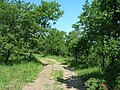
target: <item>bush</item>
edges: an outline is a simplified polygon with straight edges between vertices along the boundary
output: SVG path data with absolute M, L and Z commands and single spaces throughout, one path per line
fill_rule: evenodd
M 106 84 L 103 83 L 106 81 L 95 78 L 91 78 L 85 82 L 85 87 L 86 85 L 87 90 L 107 90 L 107 88 Z

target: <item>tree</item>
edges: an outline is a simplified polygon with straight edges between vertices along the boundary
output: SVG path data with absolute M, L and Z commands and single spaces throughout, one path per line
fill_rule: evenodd
M 41 1 L 41 6 L 40 4 L 37 8 L 36 6 L 35 12 L 36 10 L 36 15 L 39 17 L 35 19 L 37 19 L 37 23 L 42 27 L 47 28 L 49 28 L 51 25 L 53 21 L 53 24 L 55 24 L 55 20 L 56 21 L 62 16 L 64 12 L 61 10 L 60 11 L 60 6 L 62 6 L 55 1 L 51 1 L 49 2 L 42 0 Z
M 106 75 L 105 77 L 106 77 L 108 81 L 106 81 L 109 86 L 109 90 L 113 90 L 117 87 L 115 83 L 117 81 L 115 81 L 118 76 L 118 71 L 114 69 L 118 62 L 119 65 L 119 56 L 120 50 L 119 52 L 120 44 L 120 31 L 119 33 L 120 27 L 120 9 L 119 11 L 120 5 L 120 1 L 118 0 L 105 0 L 107 1 L 101 0 L 93 0 L 93 2 L 91 4 L 86 0 L 85 4 L 83 7 L 83 12 L 79 17 L 78 15 L 79 21 L 73 26 L 82 32 L 82 36 L 81 37 L 78 41 L 75 47 L 76 47 L 80 50 L 78 52 L 81 57 L 80 60 L 84 60 L 88 65 L 89 66 L 91 66 L 93 63 L 94 62 L 96 66 L 100 65 L 105 72 L 103 73 L 107 73 Z M 108 74 L 108 71 L 111 76 L 114 72 L 115 76 L 114 74 L 115 77 L 110 79 L 111 78 L 107 76 Z M 111 80 L 112 80 L 112 82 L 108 82 Z M 110 69 L 113 71 L 109 71 Z
M 40 45 L 43 45 L 43 49 L 45 52 L 45 54 L 56 55 L 64 55 L 65 53 L 66 48 L 65 41 L 65 37 L 66 33 L 62 31 L 57 30 L 56 28 L 53 28 L 49 30 L 44 38 L 44 40 L 42 44 Z
M 18 0 L 19 1 L 13 0 L 3 0 L 1 1 L 0 2 L 0 36 L 0 45 L 1 43 L 0 50 L 0 59 L 5 62 L 5 63 L 10 61 L 11 60 L 17 60 L 24 56 L 25 57 L 30 58 L 32 57 L 32 53 L 37 52 L 39 44 L 39 43 L 43 41 L 38 42 L 40 41 L 37 40 L 43 40 L 47 33 L 50 28 L 51 25 L 50 22 L 54 22 L 56 21 L 62 16 L 63 12 L 64 11 L 60 10 L 60 4 L 54 1 L 49 2 L 43 1 L 41 1 L 41 5 L 38 6 L 30 3 L 25 3 L 24 1 Z M 42 37 L 43 35 L 44 37 Z
M 105 2 L 98 0 L 94 0 L 90 5 L 88 1 L 89 0 L 86 0 L 86 2 L 83 8 L 84 12 L 77 18 L 81 19 L 77 22 L 77 26 L 78 30 L 80 28 L 82 31 L 84 35 L 82 36 L 87 36 L 89 44 L 89 45 L 93 46 L 95 45 L 96 47 L 96 44 L 100 45 L 99 47 L 101 48 L 99 52 L 101 52 L 101 54 L 99 54 L 102 59 L 102 63 L 101 63 L 104 68 L 105 66 L 105 61 L 106 63 L 108 56 L 110 59 L 110 50 L 108 51 L 106 47 L 107 45 L 108 47 L 108 43 L 110 39 L 111 37 L 112 39 L 112 37 L 117 40 L 117 39 L 119 36 L 118 27 L 119 29 L 119 14 L 118 16 L 119 12 L 118 5 L 119 2 L 117 1 L 113 3 L 111 2 L 113 1 L 108 0 Z M 107 3 L 112 3 L 108 5 Z M 74 26 L 76 27 L 75 24 Z M 80 44 L 79 46 L 81 47 Z M 112 59 L 111 61 L 113 62 Z M 84 47 L 86 47 L 85 45 Z M 80 40 L 81 42 L 81 39 Z
M 68 48 L 69 53 L 70 57 L 72 54 L 74 56 L 76 61 L 77 61 L 78 57 L 78 54 L 79 50 L 77 46 L 78 42 L 81 37 L 82 34 L 81 33 L 79 30 L 76 30 L 74 31 L 69 32 L 68 36 L 67 34 L 67 41 L 66 41 Z
M 17 22 L 19 15 L 18 13 L 19 11 L 16 7 L 12 5 L 13 4 L 8 2 L 2 1 L 4 2 L 0 2 L 0 13 L 1 11 L 0 16 L 0 32 L 1 36 L 0 40 L 1 39 L 0 41 L 1 45 L 0 50 L 1 48 L 1 53 L 0 51 L 1 56 L 0 57 L 6 62 L 8 61 L 10 56 L 11 56 L 11 54 L 15 52 L 18 47 L 16 46 L 17 42 L 16 38 L 18 29 L 17 30 L 18 24 L 18 20 Z M 7 58 L 4 58 L 5 57 Z

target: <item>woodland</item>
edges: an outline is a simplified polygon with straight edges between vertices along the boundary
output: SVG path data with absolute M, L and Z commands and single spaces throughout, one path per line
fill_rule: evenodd
M 75 67 L 76 72 L 80 75 L 87 89 L 88 90 L 120 90 L 120 0 L 94 0 L 90 4 L 88 0 L 85 0 L 85 4 L 83 6 L 83 12 L 78 16 L 78 20 L 71 26 L 74 30 L 68 33 L 64 31 L 60 30 L 56 28 L 52 28 L 52 25 L 56 24 L 58 20 L 64 13 L 64 11 L 60 9 L 61 5 L 55 1 L 48 2 L 44 0 L 41 0 L 41 4 L 39 5 L 24 2 L 23 0 L 0 0 L 0 70 L 0 90 L 4 90 L 5 82 L 9 82 L 5 75 L 7 73 L 3 72 L 6 68 L 10 69 L 12 66 L 16 65 L 16 70 L 19 70 L 17 66 L 23 63 L 23 68 L 25 63 L 35 63 L 35 54 L 44 55 L 44 57 L 49 56 L 53 56 L 67 58 L 64 64 L 68 64 L 71 67 Z M 82 74 L 80 70 L 84 69 L 88 69 L 86 74 Z M 38 64 L 33 67 L 39 66 Z M 10 73 L 14 73 L 14 70 L 13 71 Z M 32 69 L 31 67 L 28 68 Z

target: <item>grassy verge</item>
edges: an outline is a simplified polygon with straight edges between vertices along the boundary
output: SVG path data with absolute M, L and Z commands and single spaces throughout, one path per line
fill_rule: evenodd
M 32 82 L 40 71 L 41 71 L 43 67 L 40 63 L 34 62 L 25 62 L 27 63 L 23 62 L 25 63 L 14 64 L 10 66 L 11 65 L 5 65 L 1 64 L 0 67 L 0 90 L 21 90 L 24 85 L 29 82 Z
M 49 58 L 57 60 L 59 62 L 67 64 L 68 58 L 68 57 L 57 56 L 53 55 L 52 56 L 50 55 L 45 57 L 48 58 Z
M 103 72 L 101 72 L 100 68 L 96 67 L 90 67 L 92 68 L 79 69 L 75 70 L 77 74 L 81 77 L 84 82 L 86 82 L 88 79 L 93 78 L 97 78 L 102 79 L 103 77 Z
M 49 89 L 58 90 L 63 90 L 62 86 L 61 88 L 61 83 L 57 81 L 59 79 L 57 78 L 62 79 L 63 79 L 63 71 L 61 70 L 53 70 L 49 78 L 52 80 L 55 80 L 54 84 L 51 85 L 51 84 L 46 85 L 46 89 L 44 90 L 51 90 Z
M 104 72 L 102 71 L 101 70 L 99 67 L 90 67 L 88 68 L 81 68 L 83 69 L 78 68 L 75 70 L 78 75 L 79 75 L 82 80 L 85 87 L 89 90 L 98 90 L 96 89 L 101 90 L 107 90 L 107 89 L 106 85 L 105 87 L 101 85 L 105 83 L 104 76 Z
M 56 82 L 58 78 L 63 79 L 63 71 L 61 70 L 53 70 L 51 74 L 50 79 L 56 80 Z

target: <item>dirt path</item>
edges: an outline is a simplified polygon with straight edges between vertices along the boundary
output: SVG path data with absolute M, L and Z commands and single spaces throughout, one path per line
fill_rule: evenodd
M 78 77 L 76 73 L 70 70 L 72 68 L 67 68 L 67 66 L 63 65 L 60 64 L 60 63 L 53 59 L 49 59 L 47 58 L 43 60 L 41 60 L 43 64 L 45 64 L 46 65 L 43 70 L 38 76 L 38 77 L 34 82 L 27 85 L 22 89 L 25 90 L 85 90 L 85 89 L 82 85 L 81 79 Z M 52 71 L 54 71 L 55 70 L 59 70 L 63 71 L 64 75 L 63 79 L 60 79 L 58 78 L 57 82 L 54 80 L 50 78 Z

